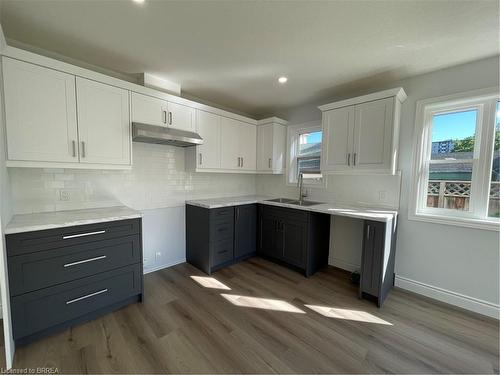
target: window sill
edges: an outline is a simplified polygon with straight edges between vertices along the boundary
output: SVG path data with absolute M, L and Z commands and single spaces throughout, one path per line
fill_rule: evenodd
M 408 219 L 413 221 L 417 221 L 456 226 L 478 229 L 494 231 L 500 231 L 500 220 L 495 220 L 493 217 L 491 220 L 485 219 L 466 218 L 454 217 L 425 213 L 417 213 L 415 214 L 409 214 Z

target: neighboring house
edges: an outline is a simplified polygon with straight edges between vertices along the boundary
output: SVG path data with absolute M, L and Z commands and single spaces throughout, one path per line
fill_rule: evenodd
M 432 143 L 432 154 L 443 154 L 452 152 L 454 149 L 454 144 L 453 140 L 449 140 L 433 142 Z

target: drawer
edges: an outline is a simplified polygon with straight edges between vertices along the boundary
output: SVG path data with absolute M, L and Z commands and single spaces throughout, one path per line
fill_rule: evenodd
M 132 219 L 77 226 L 44 230 L 22 233 L 6 235 L 6 240 L 7 256 L 13 256 L 30 253 L 87 243 L 141 233 L 141 218 L 136 219 Z
M 215 222 L 223 220 L 233 220 L 234 218 L 234 207 L 223 207 L 225 208 L 210 209 L 209 212 L 210 218 L 210 222 Z
M 142 289 L 142 268 L 140 264 L 126 267 L 83 279 L 25 294 L 11 299 L 12 322 L 14 339 L 18 339 L 38 332 L 61 323 L 69 321 L 141 293 Z
M 232 217 L 229 219 L 221 220 L 214 222 L 210 222 L 210 241 L 220 241 L 226 239 L 232 239 L 234 232 L 234 221 Z
M 50 250 L 21 255 L 10 257 L 8 263 L 10 292 L 12 296 L 21 294 L 89 276 L 124 266 L 141 262 L 141 235 L 132 235 L 125 237 L 99 241 Z
M 221 241 L 211 244 L 211 266 L 214 267 L 225 263 L 233 260 L 233 240 L 231 239 L 229 240 Z

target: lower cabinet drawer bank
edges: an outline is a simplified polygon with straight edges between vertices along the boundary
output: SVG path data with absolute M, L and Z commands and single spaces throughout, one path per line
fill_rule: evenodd
M 141 219 L 135 219 L 134 227 L 139 229 L 137 233 L 132 234 L 128 231 L 123 231 L 124 236 L 112 238 L 108 236 L 87 238 L 84 242 L 63 247 L 58 244 L 56 248 L 32 247 L 30 253 L 21 252 L 7 258 L 8 264 L 13 334 L 14 339 L 17 345 L 27 344 L 41 337 L 71 326 L 97 317 L 129 303 L 142 301 L 143 285 Z M 26 233 L 7 235 L 7 244 L 17 236 L 22 236 L 24 241 L 29 242 L 30 232 Z M 72 232 L 84 232 L 87 226 L 71 227 Z M 30 233 L 35 238 L 41 238 L 42 231 Z M 51 228 L 51 237 L 58 231 Z M 62 232 L 67 232 L 69 228 L 61 228 Z M 117 222 L 113 222 L 112 226 L 116 228 Z M 106 222 L 100 226 L 106 228 Z

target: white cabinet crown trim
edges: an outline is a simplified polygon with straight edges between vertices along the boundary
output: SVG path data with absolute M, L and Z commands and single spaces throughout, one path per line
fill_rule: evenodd
M 395 97 L 401 103 L 405 101 L 407 97 L 407 95 L 402 87 L 398 87 L 365 95 L 334 102 L 322 105 L 318 107 L 322 112 L 334 109 L 368 102 L 391 97 Z

